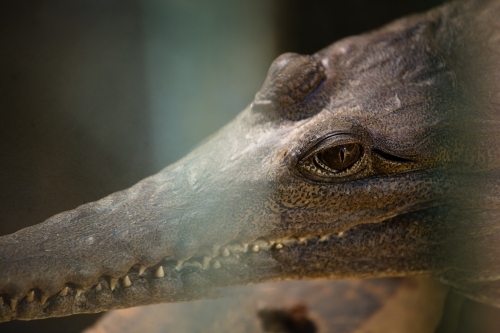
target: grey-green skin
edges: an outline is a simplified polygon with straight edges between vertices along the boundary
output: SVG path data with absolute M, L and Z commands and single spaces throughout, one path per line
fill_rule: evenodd
M 186 157 L 129 189 L 52 217 L 43 223 L 0 238 L 0 320 L 44 318 L 158 303 L 213 297 L 223 294 L 225 286 L 289 279 L 433 275 L 470 298 L 500 307 L 499 212 L 499 189 L 500 144 L 497 139 L 500 104 L 500 0 L 454 2 L 426 14 L 410 17 L 368 34 L 342 40 L 311 56 L 287 54 L 276 59 L 256 100 L 233 121 Z M 339 173 L 320 166 L 316 157 L 337 145 L 357 144 L 361 153 L 358 161 Z

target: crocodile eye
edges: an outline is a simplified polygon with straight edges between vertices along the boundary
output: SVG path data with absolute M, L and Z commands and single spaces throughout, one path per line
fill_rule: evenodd
M 336 179 L 353 176 L 363 171 L 366 167 L 368 159 L 365 157 L 363 145 L 350 135 L 334 135 L 323 140 L 301 158 L 298 163 L 299 171 L 305 176 L 311 179 L 319 181 L 332 181 Z
M 346 170 L 353 166 L 361 157 L 361 148 L 359 144 L 355 143 L 347 143 L 349 144 L 344 144 L 325 149 L 317 153 L 314 157 L 314 162 L 317 166 L 330 172 L 341 172 Z

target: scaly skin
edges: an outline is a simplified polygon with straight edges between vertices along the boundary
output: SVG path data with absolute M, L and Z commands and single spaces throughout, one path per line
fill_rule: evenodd
M 500 1 L 454 2 L 431 12 L 401 20 L 375 32 L 342 40 L 311 56 L 286 54 L 274 61 L 264 85 L 253 103 L 215 136 L 180 161 L 126 190 L 53 217 L 41 224 L 0 238 L 0 320 L 32 319 L 218 296 L 226 286 L 288 279 L 434 275 L 470 298 L 500 306 L 498 246 L 498 168 L 500 163 L 497 122 L 500 105 L 500 26 Z

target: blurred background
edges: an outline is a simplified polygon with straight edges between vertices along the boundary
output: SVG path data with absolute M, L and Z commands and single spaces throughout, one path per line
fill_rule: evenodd
M 397 0 L 356 0 L 344 1 L 296 0 L 120 0 L 0 0 L 0 236 L 40 222 L 57 213 L 100 198 L 112 192 L 126 188 L 182 157 L 199 142 L 225 124 L 250 103 L 263 81 L 271 61 L 282 52 L 313 53 L 341 38 L 373 29 L 404 15 L 425 10 L 440 4 L 442 0 L 401 1 Z M 82 315 L 65 318 L 0 324 L 0 332 L 79 332 L 94 321 L 99 315 Z

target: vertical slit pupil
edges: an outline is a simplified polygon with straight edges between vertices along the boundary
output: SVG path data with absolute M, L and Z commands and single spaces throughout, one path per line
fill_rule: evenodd
M 346 169 L 353 165 L 357 161 L 361 155 L 361 149 L 359 144 L 353 143 L 348 144 L 340 145 L 329 148 L 324 150 L 319 153 L 318 157 L 324 165 L 334 170 L 341 171 Z
M 345 155 L 347 152 L 346 153 L 347 148 L 346 147 L 342 147 L 340 150 L 340 159 L 342 162 L 343 164 L 345 161 Z

